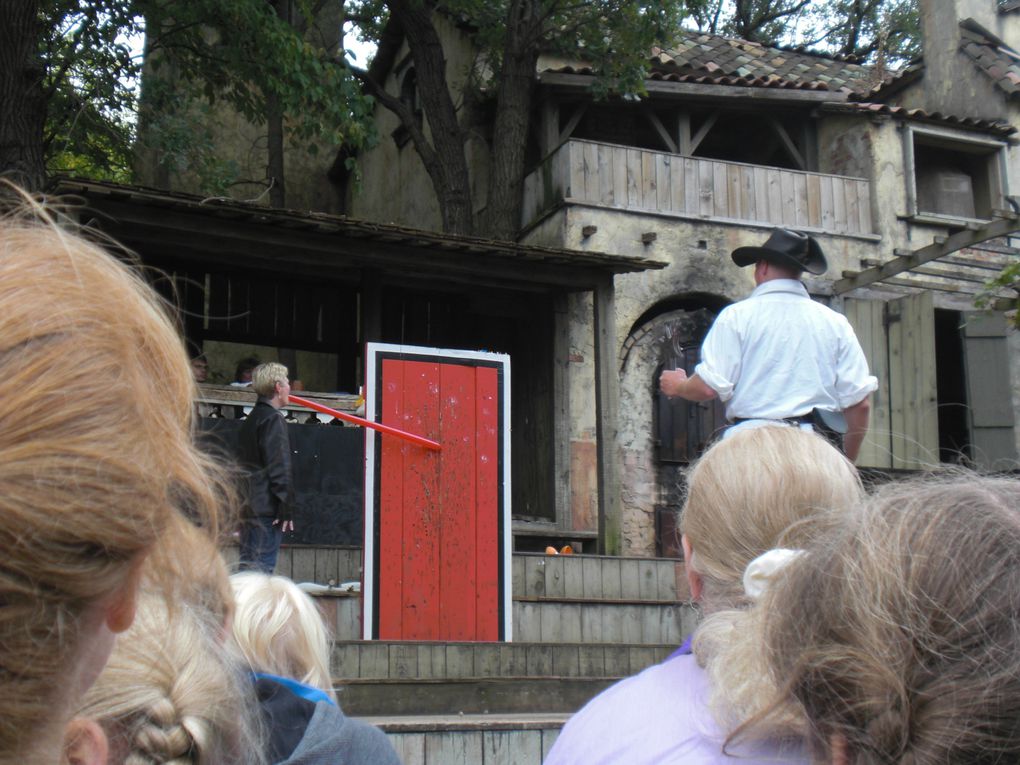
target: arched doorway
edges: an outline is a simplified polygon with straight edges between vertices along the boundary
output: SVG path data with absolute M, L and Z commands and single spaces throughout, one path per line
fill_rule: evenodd
M 623 467 L 621 478 L 623 554 L 675 556 L 679 551 L 673 518 L 684 497 L 682 468 L 702 453 L 714 435 L 725 423 L 723 407 L 718 401 L 696 403 L 669 399 L 658 392 L 658 378 L 662 370 L 682 367 L 691 374 L 700 359 L 700 346 L 718 312 L 729 301 L 712 295 L 689 295 L 658 303 L 637 320 L 623 345 L 620 358 L 621 390 L 620 450 Z

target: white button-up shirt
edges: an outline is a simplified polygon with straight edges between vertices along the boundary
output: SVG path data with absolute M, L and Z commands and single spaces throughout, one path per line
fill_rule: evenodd
M 810 299 L 806 289 L 798 279 L 777 279 L 762 283 L 744 300 L 723 309 L 715 320 L 702 346 L 702 360 L 694 372 L 725 401 L 728 419 L 780 419 L 808 414 L 814 408 L 840 411 L 858 403 L 878 387 L 877 379 L 869 373 L 863 352 L 851 326 L 844 316 Z

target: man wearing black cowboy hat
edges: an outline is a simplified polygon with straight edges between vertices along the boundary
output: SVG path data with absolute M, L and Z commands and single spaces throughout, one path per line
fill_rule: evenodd
M 825 257 L 816 240 L 801 232 L 776 228 L 762 247 L 741 247 L 732 252 L 733 262 L 742 267 L 754 264 L 755 289 L 748 298 L 725 308 L 717 317 L 702 346 L 701 361 L 690 378 L 683 369 L 662 372 L 659 389 L 668 396 L 703 402 L 718 397 L 726 404 L 727 419 L 735 423 L 727 432 L 777 421 L 843 434 L 843 448 L 849 459 L 856 459 L 868 425 L 870 411 L 869 394 L 877 388 L 877 379 L 870 374 L 860 345 L 846 317 L 811 299 L 800 278 L 804 270 L 817 275 L 828 269 Z

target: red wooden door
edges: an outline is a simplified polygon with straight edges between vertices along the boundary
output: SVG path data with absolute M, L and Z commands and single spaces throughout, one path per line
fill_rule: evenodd
M 379 422 L 438 441 L 443 450 L 432 451 L 391 436 L 374 436 L 374 531 L 371 543 L 374 586 L 365 590 L 373 596 L 371 636 L 382 639 L 431 640 L 498 640 L 507 638 L 506 565 L 504 530 L 504 424 L 504 363 L 479 363 L 479 359 L 445 359 L 441 356 L 409 355 L 404 347 L 399 354 L 376 353 L 374 406 Z

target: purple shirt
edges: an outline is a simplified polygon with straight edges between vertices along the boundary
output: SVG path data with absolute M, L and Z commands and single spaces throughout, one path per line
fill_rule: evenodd
M 793 763 L 809 765 L 810 759 L 800 741 L 775 741 L 729 746 L 725 755 L 722 750 L 727 735 L 718 727 L 708 707 L 709 688 L 707 675 L 697 664 L 694 655 L 679 655 L 666 660 L 612 686 L 594 698 L 567 722 L 543 765 L 597 765 L 601 763 L 623 763 L 630 765 L 728 764 Z

